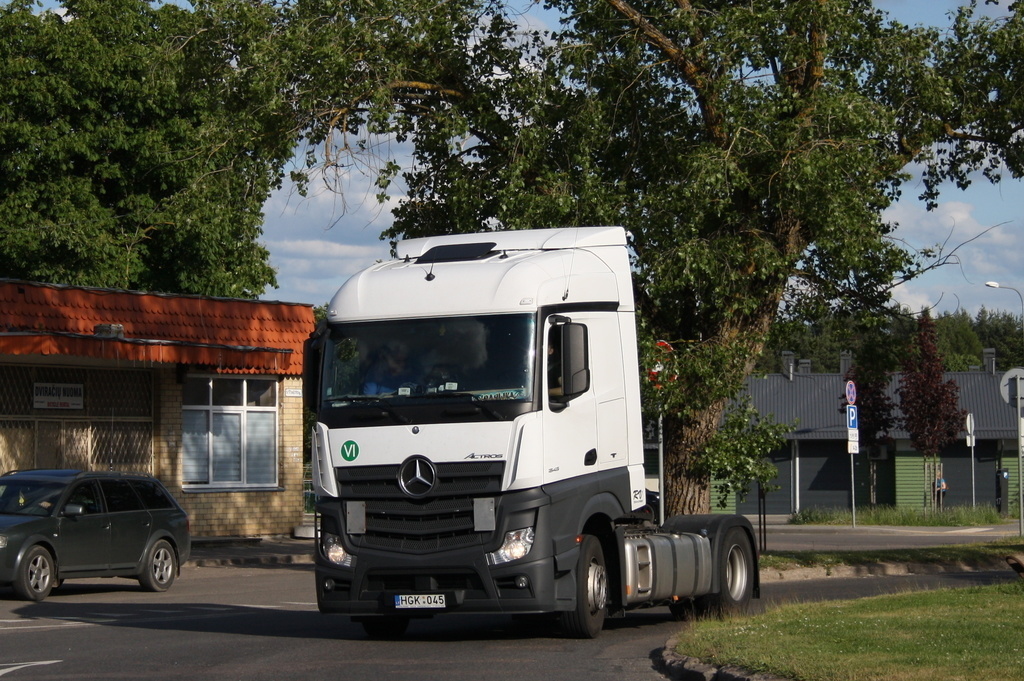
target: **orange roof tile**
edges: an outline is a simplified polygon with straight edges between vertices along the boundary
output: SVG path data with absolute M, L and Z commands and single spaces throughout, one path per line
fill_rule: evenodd
M 301 375 L 303 344 L 314 327 L 312 306 L 302 304 L 162 294 L 45 284 L 0 279 L 0 355 L 59 355 L 167 363 L 184 363 L 226 373 L 269 373 Z M 111 337 L 101 325 L 123 325 L 123 336 Z

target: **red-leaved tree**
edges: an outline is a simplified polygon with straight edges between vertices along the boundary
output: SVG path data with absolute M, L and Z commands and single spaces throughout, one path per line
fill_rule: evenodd
M 965 412 L 959 408 L 959 388 L 953 380 L 943 380 L 943 362 L 937 347 L 937 336 L 935 324 L 928 312 L 924 310 L 918 319 L 918 328 L 903 364 L 903 372 L 898 390 L 903 428 L 908 431 L 913 446 L 923 457 L 923 475 L 926 499 L 933 507 L 935 500 L 933 491 L 938 475 L 938 456 L 942 449 L 957 439 L 963 427 Z

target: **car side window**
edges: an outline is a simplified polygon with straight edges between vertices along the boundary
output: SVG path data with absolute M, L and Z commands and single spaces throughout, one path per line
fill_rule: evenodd
M 68 499 L 66 504 L 81 504 L 84 514 L 89 514 L 100 513 L 102 510 L 99 494 L 94 482 L 88 481 L 79 484 L 73 489 Z
M 125 480 L 101 480 L 100 482 L 107 504 L 109 512 L 121 512 L 134 511 L 143 509 L 141 501 L 129 482 Z
M 150 480 L 133 480 L 132 484 L 142 499 L 145 506 L 150 510 L 167 509 L 175 508 L 175 503 L 170 496 L 162 486 L 155 482 Z

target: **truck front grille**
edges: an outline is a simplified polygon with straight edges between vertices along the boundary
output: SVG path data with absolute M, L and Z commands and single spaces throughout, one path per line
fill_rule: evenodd
M 341 501 L 363 501 L 366 508 L 366 530 L 364 534 L 349 536 L 355 546 L 413 553 L 427 553 L 482 545 L 491 538 L 491 533 L 474 531 L 474 498 L 496 496 L 500 493 L 505 462 L 490 462 L 436 463 L 438 478 L 433 490 L 424 498 L 412 499 L 402 491 L 398 482 L 398 465 L 336 468 Z

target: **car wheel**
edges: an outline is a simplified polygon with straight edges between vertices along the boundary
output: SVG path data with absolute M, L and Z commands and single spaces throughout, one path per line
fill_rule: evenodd
M 13 585 L 15 591 L 20 599 L 35 601 L 42 601 L 49 595 L 54 585 L 56 573 L 54 558 L 44 546 L 35 545 L 26 552 L 18 568 Z
M 154 592 L 164 592 L 173 584 L 177 574 L 177 559 L 173 547 L 165 540 L 161 539 L 155 542 L 148 551 L 143 562 L 143 569 L 138 578 L 143 590 Z

